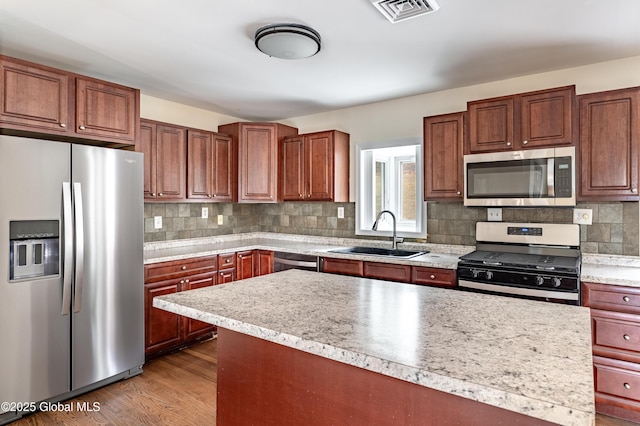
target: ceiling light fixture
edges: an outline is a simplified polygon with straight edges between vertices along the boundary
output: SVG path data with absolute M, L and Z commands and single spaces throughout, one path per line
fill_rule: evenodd
M 300 24 L 282 23 L 264 26 L 258 29 L 255 34 L 255 46 L 262 52 L 270 56 L 285 59 L 300 59 L 310 57 L 319 52 L 321 48 L 321 39 L 319 33 L 311 28 Z

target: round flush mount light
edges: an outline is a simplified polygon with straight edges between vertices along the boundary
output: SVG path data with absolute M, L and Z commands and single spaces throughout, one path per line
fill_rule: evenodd
M 287 23 L 285 24 L 274 24 L 265 26 L 258 29 L 255 34 L 255 46 L 262 52 L 269 56 L 284 59 L 300 59 L 310 57 L 319 52 L 321 48 L 321 41 L 319 33 L 309 27 L 303 25 Z

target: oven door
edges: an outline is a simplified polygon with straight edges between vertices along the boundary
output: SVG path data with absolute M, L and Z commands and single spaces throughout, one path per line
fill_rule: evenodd
M 567 292 L 551 290 L 541 288 L 537 289 L 533 288 L 514 286 L 506 284 L 487 283 L 483 282 L 459 279 L 458 284 L 459 289 L 463 290 L 496 295 L 520 298 L 572 305 L 580 305 L 580 297 L 579 292 Z

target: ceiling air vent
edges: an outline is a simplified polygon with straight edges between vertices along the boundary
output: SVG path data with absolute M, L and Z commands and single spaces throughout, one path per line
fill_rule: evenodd
M 390 22 L 394 23 L 412 18 L 429 13 L 437 11 L 439 7 L 435 0 L 370 0 L 373 4 Z

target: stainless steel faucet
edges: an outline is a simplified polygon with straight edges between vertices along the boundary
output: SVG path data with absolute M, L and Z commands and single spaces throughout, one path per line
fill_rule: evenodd
M 393 221 L 392 247 L 393 251 L 397 249 L 397 243 L 403 241 L 402 237 L 401 239 L 397 238 L 396 233 L 396 218 L 393 212 L 389 210 L 383 210 L 378 213 L 376 218 L 372 227 L 372 231 L 377 231 L 379 220 L 384 213 L 388 213 L 392 217 Z

